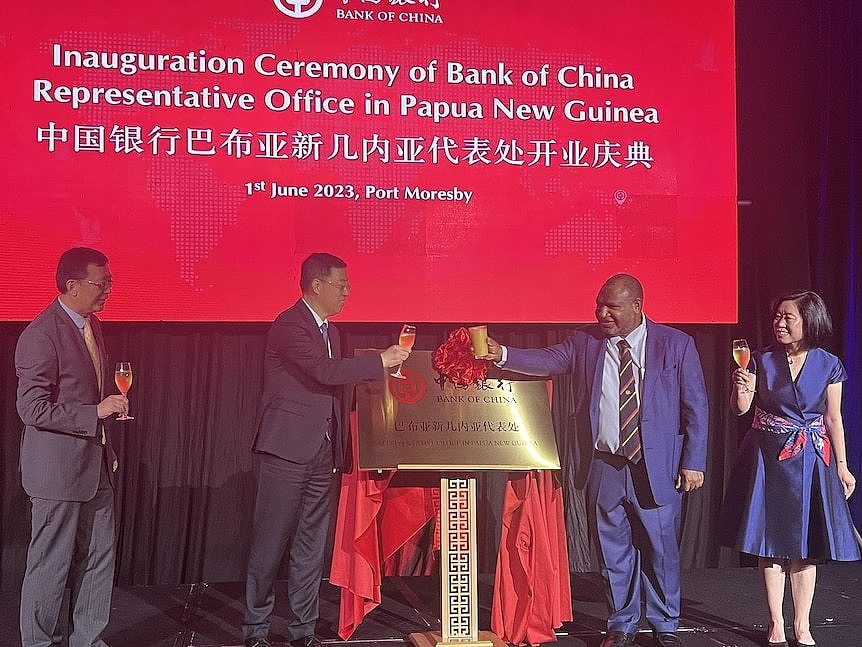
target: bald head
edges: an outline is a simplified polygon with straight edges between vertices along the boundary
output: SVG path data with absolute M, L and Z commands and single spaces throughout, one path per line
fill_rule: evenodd
M 600 290 L 596 300 L 596 318 L 602 331 L 607 337 L 626 336 L 642 323 L 643 317 L 642 313 L 643 289 L 641 284 L 635 277 L 625 274 L 617 274 L 606 281 Z
M 611 289 L 627 293 L 631 297 L 643 300 L 643 288 L 639 280 L 633 276 L 626 274 L 618 274 L 609 278 L 602 287 L 602 290 Z

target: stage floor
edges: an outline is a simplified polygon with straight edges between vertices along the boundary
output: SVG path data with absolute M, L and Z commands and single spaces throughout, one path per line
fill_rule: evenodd
M 104 638 L 111 647 L 224 647 L 241 645 L 240 627 L 243 605 L 243 583 L 200 583 L 192 585 L 118 588 L 115 592 L 110 626 Z M 766 616 L 759 577 L 755 569 L 692 570 L 683 574 L 683 607 L 680 635 L 686 647 L 751 647 L 765 644 L 763 623 Z M 348 643 L 401 647 L 408 633 L 439 629 L 439 585 L 436 577 L 386 578 L 383 604 L 368 616 Z M 818 570 L 818 586 L 812 613 L 813 632 L 819 647 L 862 646 L 862 564 L 821 566 Z M 594 573 L 573 576 L 574 620 L 559 629 L 558 647 L 595 647 L 600 643 L 605 613 L 599 578 Z M 321 620 L 317 632 L 327 645 L 347 644 L 337 637 L 338 590 L 324 581 L 321 590 Z M 16 645 L 17 635 L 18 594 L 6 591 L 0 598 L 0 645 Z M 480 628 L 489 628 L 492 576 L 482 576 L 479 584 Z M 271 637 L 277 647 L 286 643 L 282 585 L 277 588 L 277 604 Z M 636 643 L 644 647 L 654 644 L 648 631 L 641 632 Z M 786 604 L 788 623 L 792 619 L 788 589 Z

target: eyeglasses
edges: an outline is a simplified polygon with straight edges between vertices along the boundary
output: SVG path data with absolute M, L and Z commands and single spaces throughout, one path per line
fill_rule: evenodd
M 343 282 L 335 282 L 328 279 L 320 279 L 324 282 L 334 287 L 342 292 L 348 292 L 350 288 L 350 283 L 346 281 L 342 283 Z
M 113 281 L 112 278 L 108 278 L 102 281 L 97 282 L 87 279 L 78 279 L 81 281 L 87 283 L 96 287 L 102 292 L 113 285 Z

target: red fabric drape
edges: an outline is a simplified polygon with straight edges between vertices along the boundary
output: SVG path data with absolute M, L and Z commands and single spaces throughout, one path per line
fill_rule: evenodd
M 491 621 L 491 630 L 507 643 L 537 645 L 557 640 L 553 630 L 572 618 L 571 592 L 563 508 L 562 489 L 554 482 L 553 473 L 546 471 L 532 471 L 524 474 L 512 475 L 507 482 L 505 494 L 500 548 L 497 561 Z
M 427 488 L 415 487 L 388 488 L 394 472 L 380 474 L 356 469 L 342 477 L 330 579 L 331 584 L 341 587 L 339 626 L 339 636 L 347 640 L 367 614 L 381 603 L 382 563 L 393 555 L 430 521 L 436 514 L 432 493 Z M 351 416 L 353 465 L 358 466 L 358 445 L 356 441 L 356 414 Z
M 507 484 L 504 502 L 503 526 L 497 566 L 492 614 L 492 629 L 506 642 L 537 644 L 556 640 L 553 629 L 572 617 L 570 584 L 561 491 L 550 472 L 535 471 L 512 475 Z M 339 634 L 345 640 L 350 637 L 367 614 L 380 604 L 383 564 L 439 513 L 439 500 L 437 488 L 407 487 L 389 487 L 394 471 L 380 474 L 356 470 L 343 475 L 330 580 L 332 584 L 341 587 Z M 354 465 L 358 465 L 358 447 L 353 433 Z M 353 415 L 351 425 L 355 431 L 356 421 Z

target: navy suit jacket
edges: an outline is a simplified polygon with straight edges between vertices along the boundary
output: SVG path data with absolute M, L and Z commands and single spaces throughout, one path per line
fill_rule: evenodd
M 83 502 L 93 499 L 99 484 L 103 448 L 101 442 L 101 427 L 97 415 L 97 406 L 103 397 L 99 390 L 96 373 L 81 332 L 58 302 L 54 301 L 24 329 L 16 345 L 15 362 L 18 379 L 17 410 L 25 426 L 21 446 L 20 464 L 23 486 L 28 495 L 44 499 Z M 108 372 L 108 359 L 105 352 L 100 321 L 92 314 L 90 320 L 101 358 L 103 390 L 113 379 L 113 374 Z M 113 463 L 115 456 L 108 440 L 107 448 L 109 464 Z
M 705 472 L 707 453 L 708 406 L 702 368 L 693 339 L 684 332 L 647 320 L 647 331 L 644 374 L 641 386 L 641 432 L 644 462 L 655 501 L 660 505 L 666 505 L 679 495 L 674 486 L 680 467 Z M 571 373 L 574 391 L 575 410 L 569 421 L 569 433 L 573 434 L 571 459 L 575 485 L 582 489 L 587 482 L 598 433 L 600 402 L 606 338 L 594 324 L 576 332 L 562 343 L 546 348 L 532 350 L 509 348 L 505 369 L 532 375 L 546 375 Z
M 339 331 L 329 322 L 328 331 L 333 357 L 328 357 L 326 344 L 314 317 L 302 299 L 276 318 L 268 334 L 264 360 L 264 385 L 257 431 L 253 446 L 254 451 L 268 453 L 296 463 L 310 462 L 320 449 L 329 425 L 328 419 L 335 416 L 333 428 L 334 460 L 336 467 L 343 467 L 348 445 L 347 423 L 352 391 L 347 386 L 360 381 L 384 379 L 384 369 L 379 354 L 374 354 L 351 358 L 341 358 Z

